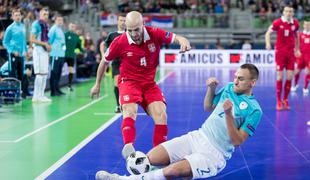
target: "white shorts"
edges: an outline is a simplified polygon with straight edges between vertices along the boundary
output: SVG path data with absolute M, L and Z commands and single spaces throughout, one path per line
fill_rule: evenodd
M 213 146 L 209 141 L 203 132 L 197 130 L 188 133 L 188 134 L 173 139 L 163 143 L 162 144 L 167 151 L 170 158 L 170 163 L 173 163 L 182 160 L 186 159 L 190 164 L 193 175 L 193 179 L 208 178 L 216 175 L 223 170 L 226 165 L 226 161 L 222 153 Z
M 49 61 L 49 57 L 48 52 L 43 49 L 43 47 L 39 46 L 35 46 L 33 49 L 33 63 L 34 73 L 37 74 L 48 74 Z

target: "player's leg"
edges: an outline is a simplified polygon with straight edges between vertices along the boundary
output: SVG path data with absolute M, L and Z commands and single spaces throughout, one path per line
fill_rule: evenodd
M 69 71 L 68 78 L 68 87 L 70 91 L 73 91 L 72 85 L 73 81 L 74 71 L 74 59 L 72 58 L 66 58 L 66 60 L 68 67 L 68 73 Z
M 57 96 L 58 94 L 56 92 L 56 83 L 55 85 L 56 79 L 57 68 L 57 64 L 56 60 L 57 61 L 54 56 L 52 56 L 50 57 L 51 67 L 50 83 L 50 88 L 51 96 Z
M 40 74 L 40 55 L 39 47 L 34 47 L 33 50 L 33 66 L 35 77 L 34 84 L 34 88 L 32 102 L 39 102 L 39 91 L 41 86 L 42 80 L 42 76 Z
M 63 57 L 59 57 L 58 59 L 57 72 L 56 76 L 56 80 L 55 85 L 56 83 L 56 89 L 57 93 L 61 94 L 59 95 L 64 95 L 65 93 L 60 90 L 59 83 L 61 78 L 64 61 L 64 58 Z
M 115 113 L 120 113 L 121 111 L 121 109 L 119 101 L 119 94 L 118 81 L 119 75 L 115 75 L 113 76 L 114 82 L 114 93 L 116 101 L 116 105 L 117 104 L 115 109 Z
M 147 110 L 150 115 L 153 119 L 155 123 L 153 138 L 153 145 L 154 147 L 161 143 L 166 141 L 167 140 L 168 130 L 167 122 L 166 105 L 161 101 L 156 101 L 149 104 Z
M 286 65 L 286 79 L 284 87 L 283 105 L 283 107 L 285 110 L 289 110 L 290 108 L 288 100 L 288 98 L 290 91 L 292 83 L 292 80 L 294 76 L 294 62 L 295 56 L 293 55 L 289 56 L 288 57 L 288 61 Z
M 122 151 L 122 154 L 125 159 L 131 154 L 135 152 L 133 145 L 136 135 L 135 122 L 137 115 L 138 107 L 138 103 L 143 101 L 142 100 L 142 88 L 140 83 L 132 81 L 129 81 L 125 79 L 119 79 L 118 85 L 119 89 L 119 100 L 122 107 L 123 120 L 121 128 L 123 137 L 124 144 L 125 144 Z
M 309 93 L 308 85 L 310 80 L 310 60 L 307 60 L 307 65 L 305 69 L 305 81 L 303 90 L 303 94 L 306 95 Z
M 17 75 L 16 72 L 16 59 L 13 53 L 10 53 L 9 56 L 8 63 L 9 77 L 14 77 L 15 79 Z
M 111 174 L 107 172 L 103 171 L 99 171 L 96 175 L 96 179 L 135 179 L 140 179 L 142 178 L 150 180 L 156 180 L 165 179 L 169 177 L 175 177 L 181 173 L 189 172 L 191 169 L 188 164 L 183 158 L 191 153 L 192 151 L 189 140 L 190 136 L 187 134 L 180 137 L 178 137 L 166 142 L 155 147 L 150 150 L 147 155 L 151 164 L 151 165 L 155 165 L 166 166 L 170 164 L 170 162 L 175 163 L 170 167 L 163 169 L 159 169 L 146 173 L 139 175 L 124 176 L 120 176 L 116 174 Z M 183 170 L 178 172 L 171 167 L 175 168 Z M 187 169 L 180 167 L 186 165 L 187 165 Z M 190 174 L 185 174 L 182 176 L 190 176 Z M 166 173 L 164 176 L 164 172 Z
M 291 87 L 291 91 L 294 92 L 298 89 L 299 85 L 298 84 L 300 75 L 300 71 L 304 68 L 303 58 L 301 57 L 297 58 L 296 57 L 297 62 L 297 66 L 295 71 L 294 74 L 295 74 L 294 77 L 294 86 Z
M 115 113 L 120 113 L 121 111 L 121 109 L 119 101 L 119 95 L 118 80 L 120 72 L 119 71 L 119 63 L 113 61 L 112 64 L 112 73 L 114 81 L 114 93 L 116 101 L 116 105 L 117 104 L 115 109 Z M 117 61 L 116 59 L 115 61 Z
M 100 171 L 96 173 L 96 180 L 139 180 L 143 179 L 148 180 L 163 180 L 170 179 L 178 177 L 190 177 L 192 176 L 191 169 L 189 162 L 186 160 L 181 160 L 181 161 L 171 164 L 163 169 L 159 169 L 145 173 L 139 175 L 121 176 L 117 174 L 112 174 L 105 171 Z
M 167 119 L 166 107 L 165 100 L 163 94 L 156 83 L 155 82 L 144 86 L 145 87 L 144 92 L 144 99 L 142 103 L 143 108 L 147 110 L 148 114 L 153 118 L 155 125 L 154 129 L 153 142 L 153 146 L 156 146 L 161 143 L 166 141 L 168 132 Z
M 46 87 L 48 73 L 49 67 L 49 56 L 47 51 L 43 50 L 42 46 L 41 48 L 40 59 L 40 74 L 38 75 L 42 76 L 40 85 L 41 85 L 39 92 L 39 98 L 41 102 L 51 102 L 52 100 L 46 97 L 44 94 Z
M 122 156 L 125 158 L 123 159 L 127 159 L 128 156 L 135 152 L 135 150 L 133 144 L 135 140 L 136 134 L 135 122 L 137 115 L 138 105 L 135 103 L 130 103 L 126 104 L 122 104 L 122 108 L 123 120 L 121 127 L 121 128 L 123 139 L 124 144 L 125 144 L 122 150 Z
M 282 53 L 276 52 L 276 96 L 277 100 L 276 107 L 277 110 L 282 110 L 282 89 L 283 73 L 284 65 L 283 66 L 284 57 L 280 54 Z

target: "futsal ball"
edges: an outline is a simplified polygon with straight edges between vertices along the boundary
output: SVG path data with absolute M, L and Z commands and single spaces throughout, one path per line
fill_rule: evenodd
M 127 159 L 127 162 L 126 167 L 128 171 L 131 175 L 137 175 L 148 172 L 149 171 L 151 166 L 148 157 L 143 152 L 137 151 L 136 150 L 135 154 L 130 155 Z

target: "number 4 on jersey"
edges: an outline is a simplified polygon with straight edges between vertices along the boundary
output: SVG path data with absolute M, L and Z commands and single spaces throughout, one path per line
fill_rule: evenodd
M 141 66 L 145 66 L 146 68 L 147 65 L 145 57 L 142 57 L 140 60 L 140 64 Z

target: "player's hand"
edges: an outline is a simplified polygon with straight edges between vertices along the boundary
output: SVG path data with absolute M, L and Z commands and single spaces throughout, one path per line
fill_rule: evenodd
M 182 37 L 180 38 L 179 39 L 180 49 L 180 53 L 183 53 L 190 50 L 191 48 L 190 43 L 186 38 Z
M 266 44 L 266 48 L 267 50 L 271 50 L 272 49 L 271 44 Z
M 207 79 L 206 84 L 208 87 L 215 90 L 218 84 L 219 84 L 218 80 L 214 77 L 211 77 Z
M 224 102 L 223 107 L 225 114 L 228 114 L 226 115 L 231 114 L 232 110 L 233 104 L 229 99 L 226 99 Z
M 295 57 L 300 57 L 301 55 L 301 53 L 299 49 L 298 49 L 296 50 L 295 51 Z
M 91 89 L 90 91 L 90 95 L 93 100 L 94 96 L 95 98 L 99 98 L 100 90 L 100 85 L 95 84 Z
M 47 43 L 45 43 L 45 47 L 48 52 L 52 51 L 51 50 L 51 45 L 50 45 Z

